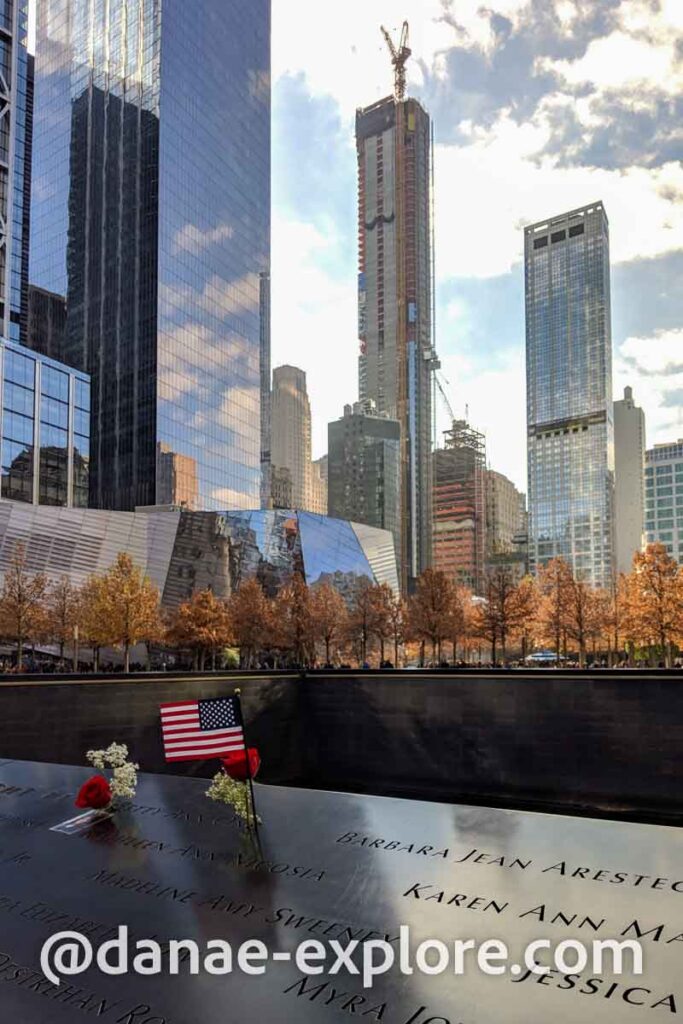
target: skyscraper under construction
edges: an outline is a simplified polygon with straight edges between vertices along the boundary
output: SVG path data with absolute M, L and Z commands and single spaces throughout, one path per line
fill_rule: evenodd
M 373 399 L 379 412 L 399 421 L 401 428 L 401 525 L 400 564 L 403 588 L 431 563 L 431 458 L 432 412 L 431 375 L 435 360 L 432 332 L 432 138 L 430 117 L 418 101 L 404 98 L 404 62 L 409 54 L 405 25 L 401 49 L 397 51 L 389 41 L 397 80 L 395 94 L 356 112 L 356 135 L 359 182 L 359 399 Z

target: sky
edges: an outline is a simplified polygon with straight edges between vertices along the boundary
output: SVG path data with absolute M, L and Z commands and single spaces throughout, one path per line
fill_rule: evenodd
M 379 27 L 384 23 L 397 37 L 403 17 L 408 18 L 413 55 L 408 68 L 408 93 L 420 99 L 433 118 L 435 136 L 436 342 L 448 395 L 457 416 L 468 411 L 471 423 L 486 434 L 489 464 L 526 490 L 523 252 L 524 225 L 602 199 L 610 222 L 614 396 L 620 398 L 627 383 L 646 414 L 648 446 L 683 436 L 683 0 L 400 0 L 347 0 L 339 6 L 314 0 L 273 0 L 273 195 L 272 304 L 273 366 L 288 362 L 306 370 L 312 407 L 314 457 L 326 452 L 328 423 L 357 398 L 357 271 L 355 110 L 392 92 L 393 73 Z M 438 400 L 438 429 L 448 426 L 446 406 Z

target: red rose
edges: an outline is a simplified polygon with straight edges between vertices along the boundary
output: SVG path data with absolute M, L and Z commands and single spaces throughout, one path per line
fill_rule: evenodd
M 82 785 L 78 793 L 75 803 L 77 807 L 99 809 L 107 807 L 112 798 L 112 794 L 110 786 L 106 778 L 101 775 L 94 775 Z
M 222 761 L 223 766 L 227 774 L 235 780 L 243 782 L 247 780 L 247 758 L 244 750 L 230 752 Z M 259 754 L 257 748 L 249 748 L 248 752 L 249 760 L 249 773 L 252 778 L 256 777 L 261 764 Z

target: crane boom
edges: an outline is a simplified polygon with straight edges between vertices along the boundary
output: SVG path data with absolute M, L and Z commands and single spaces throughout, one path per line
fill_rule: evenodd
M 404 20 L 403 24 L 398 49 L 395 45 L 387 29 L 381 25 L 381 30 L 390 52 L 392 64 L 394 68 L 394 89 L 395 97 L 399 102 L 405 98 L 406 82 L 406 64 L 412 52 L 409 46 L 409 27 L 408 22 Z

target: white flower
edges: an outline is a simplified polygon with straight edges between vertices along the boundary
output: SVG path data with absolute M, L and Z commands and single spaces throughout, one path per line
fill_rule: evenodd
M 94 767 L 103 772 L 107 767 L 112 769 L 111 791 L 113 797 L 131 798 L 135 796 L 137 781 L 138 764 L 128 761 L 128 748 L 126 744 L 120 744 L 113 742 L 105 749 L 87 751 L 86 758 Z

